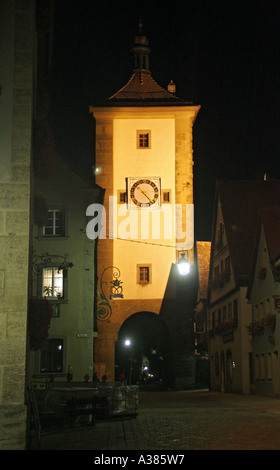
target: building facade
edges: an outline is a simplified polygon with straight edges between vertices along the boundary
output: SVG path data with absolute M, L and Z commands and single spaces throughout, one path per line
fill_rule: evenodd
M 93 183 L 93 176 L 88 180 L 79 175 L 59 156 L 55 155 L 53 159 L 52 167 L 46 178 L 36 177 L 34 183 L 34 220 L 31 275 L 32 297 L 36 305 L 41 303 L 37 301 L 47 300 L 52 309 L 51 319 L 47 340 L 37 345 L 35 334 L 30 338 L 31 345 L 30 375 L 31 379 L 47 380 L 51 377 L 55 380 L 65 380 L 69 371 L 72 375 L 72 380 L 83 381 L 86 374 L 92 379 L 93 369 L 93 345 L 96 334 L 95 302 L 96 298 L 95 263 L 96 240 L 90 240 L 86 234 L 87 219 L 86 215 L 87 207 L 97 201 L 100 193 Z
M 279 181 L 228 181 L 226 182 L 217 182 L 211 250 L 208 292 L 208 319 L 209 341 L 210 379 L 210 389 L 231 392 L 251 393 L 252 387 L 253 373 L 252 362 L 252 346 L 247 327 L 252 321 L 252 308 L 247 299 L 247 291 L 253 259 L 254 242 L 259 210 L 267 204 L 275 204 L 279 199 Z
M 279 267 L 279 253 L 280 241 L 279 234 L 280 214 L 279 207 L 274 206 L 264 208 L 260 211 L 258 227 L 256 233 L 256 239 L 255 248 L 250 280 L 247 295 L 248 300 L 252 307 L 252 321 L 248 326 L 248 332 L 250 336 L 252 345 L 252 388 L 255 393 L 260 395 L 273 396 L 279 397 L 280 391 L 280 371 L 279 356 L 280 336 L 279 313 L 280 286 Z
M 140 25 L 134 44 L 134 68 L 132 76 L 127 84 L 104 103 L 90 107 L 96 126 L 96 181 L 99 186 L 105 189 L 103 226 L 98 243 L 98 278 L 109 283 L 113 280 L 121 279 L 121 289 L 113 295 L 107 305 L 110 313 L 105 313 L 103 297 L 102 310 L 98 310 L 98 335 L 95 352 L 95 362 L 111 381 L 115 377 L 115 344 L 118 340 L 120 327 L 128 318 L 138 313 L 146 312 L 152 316 L 159 314 L 164 296 L 172 265 L 177 262 L 180 251 L 189 256 L 192 263 L 193 238 L 192 234 L 193 224 L 192 210 L 193 200 L 193 160 L 192 129 L 199 107 L 178 98 L 174 92 L 173 84 L 169 85 L 169 90 L 161 88 L 152 77 L 149 66 L 149 45 Z M 178 214 L 175 210 L 177 204 Z

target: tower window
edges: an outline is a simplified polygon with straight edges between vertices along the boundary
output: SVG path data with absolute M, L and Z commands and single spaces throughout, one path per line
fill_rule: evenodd
M 162 193 L 162 203 L 170 203 L 171 201 L 171 190 L 163 190 Z
M 151 283 L 151 265 L 137 265 L 137 283 L 143 285 Z
M 140 130 L 138 131 L 137 132 L 137 147 L 138 149 L 151 148 L 151 131 L 147 130 Z
M 118 203 L 123 204 L 121 203 L 125 203 L 127 199 L 126 195 L 126 191 L 118 191 Z

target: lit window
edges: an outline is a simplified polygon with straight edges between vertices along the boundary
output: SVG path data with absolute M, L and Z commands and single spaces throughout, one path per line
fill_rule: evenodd
M 49 338 L 47 342 L 45 347 L 41 349 L 40 354 L 40 373 L 63 373 L 63 358 L 64 348 L 63 339 Z
M 49 267 L 43 269 L 43 293 L 42 291 L 43 296 L 52 299 L 63 298 L 64 293 L 63 292 L 63 270 L 59 270 L 55 267 Z
M 137 148 L 141 149 L 146 148 L 150 148 L 151 146 L 151 133 L 150 131 L 146 131 L 142 130 L 144 131 L 137 131 Z
M 48 219 L 46 224 L 43 228 L 43 235 L 46 236 L 64 236 L 65 234 L 65 211 L 61 210 L 48 210 Z
M 147 284 L 151 283 L 151 266 L 149 265 L 139 265 L 137 266 L 138 276 L 138 283 L 141 284 Z

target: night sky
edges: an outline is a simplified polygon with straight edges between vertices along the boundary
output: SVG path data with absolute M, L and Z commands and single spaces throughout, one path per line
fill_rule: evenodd
M 55 138 L 57 151 L 70 161 L 80 165 L 90 162 L 93 154 L 93 124 L 88 107 L 109 97 L 127 83 L 132 73 L 133 63 L 130 51 L 140 17 L 144 25 L 143 32 L 149 39 L 151 48 L 150 68 L 153 78 L 165 88 L 172 79 L 176 85 L 176 95 L 195 104 L 202 105 L 194 126 L 194 184 L 196 239 L 210 241 L 215 181 L 219 179 L 249 179 L 262 178 L 265 172 L 274 178 L 280 178 L 280 92 L 279 88 L 280 56 L 280 0 L 225 1 L 195 0 L 154 1 L 57 0 L 54 21 L 53 52 L 52 58 L 50 119 Z

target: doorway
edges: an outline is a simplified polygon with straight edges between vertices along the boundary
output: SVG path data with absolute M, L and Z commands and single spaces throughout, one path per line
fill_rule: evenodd
M 150 312 L 138 312 L 127 318 L 122 325 L 119 331 L 118 338 L 115 347 L 115 381 L 124 380 L 129 384 L 139 384 L 145 386 L 162 386 L 168 382 L 168 378 L 170 374 L 171 363 L 170 336 L 168 328 L 164 322 L 157 314 Z

